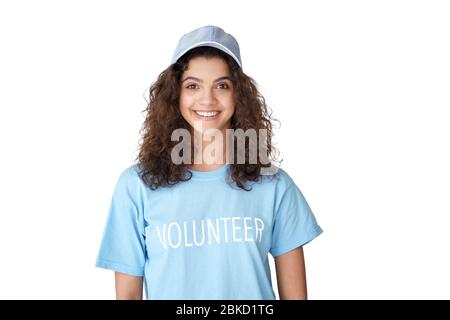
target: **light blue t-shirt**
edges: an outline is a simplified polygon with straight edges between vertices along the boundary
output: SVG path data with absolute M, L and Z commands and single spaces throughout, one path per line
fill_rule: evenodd
M 179 183 L 171 187 L 161 187 L 155 190 L 148 188 L 138 175 L 139 166 L 133 165 L 123 171 L 116 184 L 97 260 L 96 266 L 136 276 L 144 276 L 144 290 L 146 299 L 156 299 L 255 300 L 275 300 L 268 258 L 268 253 L 275 257 L 306 244 L 323 232 L 299 188 L 285 171 L 279 168 L 276 176 L 262 176 L 262 181 L 246 184 L 253 189 L 248 192 L 227 183 L 229 165 L 207 172 L 190 170 L 193 174 L 191 180 Z

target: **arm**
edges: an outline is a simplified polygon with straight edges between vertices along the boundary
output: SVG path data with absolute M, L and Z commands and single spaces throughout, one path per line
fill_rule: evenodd
M 116 300 L 142 300 L 143 296 L 143 276 L 133 276 L 118 272 L 115 272 L 115 278 Z
M 278 287 L 280 300 L 307 300 L 307 293 L 306 276 L 304 258 L 303 247 L 298 247 L 282 255 L 275 257 L 275 263 Z

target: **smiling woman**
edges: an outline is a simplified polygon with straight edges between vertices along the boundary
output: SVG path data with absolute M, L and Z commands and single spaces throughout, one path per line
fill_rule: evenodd
M 234 38 L 217 26 L 204 26 L 185 35 L 180 39 L 170 66 L 161 73 L 150 89 L 150 99 L 142 131 L 142 139 L 136 163 L 123 171 L 116 184 L 96 266 L 116 271 L 116 292 L 119 299 L 141 299 L 144 287 L 146 299 L 197 299 L 236 300 L 275 299 L 268 260 L 269 252 L 275 259 L 280 299 L 306 299 L 306 279 L 302 247 L 323 232 L 300 190 L 287 172 L 278 167 L 269 175 L 263 170 L 271 166 L 275 150 L 272 146 L 272 119 L 253 79 L 243 72 L 238 43 Z M 214 152 L 214 163 L 197 161 L 198 157 L 197 138 L 202 149 L 210 149 L 213 137 L 222 142 Z M 197 140 L 187 148 L 177 149 L 178 141 L 171 140 L 174 136 Z M 173 150 L 180 150 L 182 162 L 173 161 Z M 253 158 L 252 151 L 255 139 L 259 157 Z M 240 142 L 241 137 L 249 138 L 249 144 Z M 228 135 L 231 130 L 236 134 Z

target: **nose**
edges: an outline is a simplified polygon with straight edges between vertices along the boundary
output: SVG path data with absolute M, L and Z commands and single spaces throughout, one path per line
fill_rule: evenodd
M 201 96 L 199 102 L 202 105 L 211 105 L 215 103 L 216 101 L 216 99 L 214 93 L 212 89 L 204 89 Z

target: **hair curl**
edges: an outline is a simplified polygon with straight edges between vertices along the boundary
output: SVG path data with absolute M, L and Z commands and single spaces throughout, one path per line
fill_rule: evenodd
M 135 160 L 140 168 L 140 176 L 147 186 L 154 190 L 160 187 L 171 186 L 183 181 L 191 180 L 192 174 L 188 169 L 190 164 L 174 164 L 171 159 L 171 150 L 179 141 L 171 141 L 171 134 L 176 129 L 182 128 L 190 130 L 190 125 L 183 117 L 179 109 L 180 87 L 181 76 L 188 66 L 189 60 L 198 56 L 209 58 L 216 57 L 222 58 L 229 68 L 236 99 L 235 111 L 231 119 L 231 129 L 253 129 L 257 132 L 261 129 L 265 129 L 267 134 L 264 144 L 267 159 L 272 160 L 277 152 L 276 148 L 272 145 L 272 125 L 271 120 L 279 121 L 271 118 L 271 114 L 263 96 L 259 93 L 255 80 L 245 74 L 232 57 L 215 48 L 202 46 L 190 50 L 167 68 L 160 73 L 156 81 L 149 88 L 149 100 L 146 109 L 141 112 L 147 113 L 140 132 L 141 136 L 139 143 L 139 151 Z M 270 166 L 270 164 L 262 164 L 258 156 L 256 165 L 248 163 L 249 145 L 245 143 L 245 164 L 237 164 L 236 158 L 230 166 L 230 176 L 237 186 L 246 191 L 252 190 L 245 186 L 247 181 L 258 181 L 261 175 L 261 168 Z

